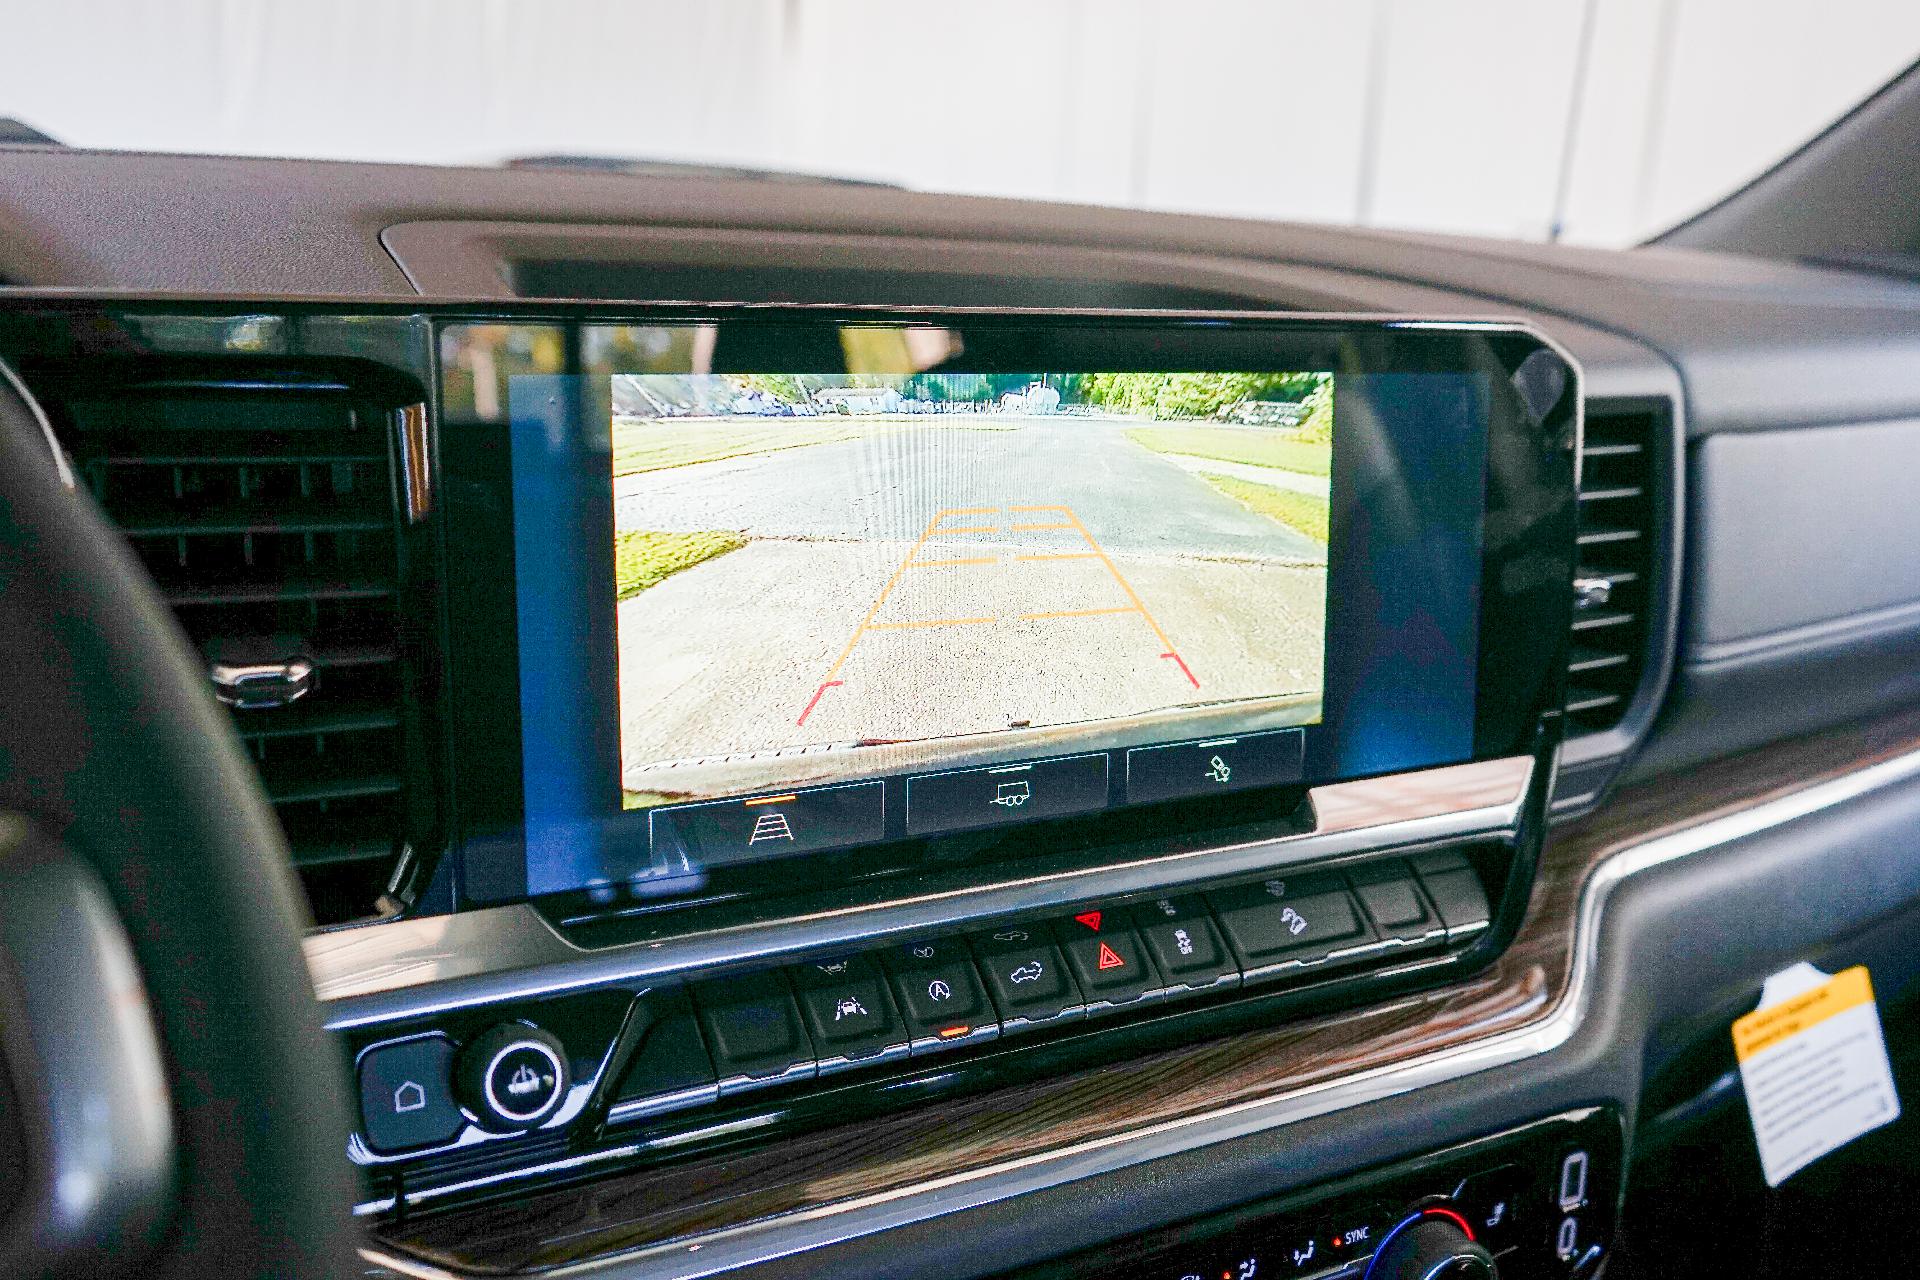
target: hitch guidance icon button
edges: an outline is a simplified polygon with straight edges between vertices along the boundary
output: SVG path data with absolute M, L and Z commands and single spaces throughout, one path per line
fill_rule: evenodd
M 462 1050 L 458 1078 L 462 1101 L 491 1129 L 508 1132 L 533 1128 L 550 1118 L 564 1100 L 570 1080 L 565 1048 L 553 1034 L 523 1023 L 503 1023 L 488 1030 Z

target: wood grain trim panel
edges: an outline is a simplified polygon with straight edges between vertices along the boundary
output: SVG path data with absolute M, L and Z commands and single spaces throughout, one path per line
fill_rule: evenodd
M 1818 736 L 1775 745 L 1623 791 L 1597 814 L 1554 834 L 1545 847 L 1522 927 L 1505 954 L 1467 982 L 1385 1003 L 1129 1059 L 1121 1063 L 809 1133 L 759 1149 L 618 1175 L 597 1183 L 453 1211 L 375 1229 L 383 1244 L 427 1262 L 474 1273 L 500 1274 L 548 1268 L 921 1183 L 1293 1091 L 1314 1084 L 1536 1025 L 1567 996 L 1580 894 L 1595 868 L 1617 853 L 1920 748 L 1920 712 L 1908 712 Z

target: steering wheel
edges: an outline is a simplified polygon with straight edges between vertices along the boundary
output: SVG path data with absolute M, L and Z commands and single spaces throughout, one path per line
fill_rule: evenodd
M 282 832 L 194 653 L 129 549 L 68 477 L 45 419 L 9 368 L 0 363 L 0 1276 L 104 1276 L 138 1270 L 144 1280 L 264 1276 L 319 1280 L 353 1275 L 352 1180 L 342 1144 L 351 1127 L 340 1050 L 325 1033 L 298 942 L 307 919 Z

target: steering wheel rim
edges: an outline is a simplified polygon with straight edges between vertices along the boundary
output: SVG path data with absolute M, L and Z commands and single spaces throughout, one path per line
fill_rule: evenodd
M 298 941 L 309 921 L 282 832 L 228 719 L 214 701 L 193 650 L 130 550 L 86 494 L 68 487 L 38 413 L 8 369 L 0 365 L 0 808 L 20 814 L 95 876 L 125 935 L 158 1039 L 175 1136 L 170 1201 L 149 1232 L 151 1251 L 138 1260 L 145 1277 L 269 1276 L 319 1280 L 354 1273 L 353 1179 L 342 1145 L 351 1125 L 341 1052 L 325 1032 Z M 46 1096 L 76 1085 L 86 1074 L 59 1072 L 30 1084 Z M 137 1261 L 122 1247 L 116 1261 Z

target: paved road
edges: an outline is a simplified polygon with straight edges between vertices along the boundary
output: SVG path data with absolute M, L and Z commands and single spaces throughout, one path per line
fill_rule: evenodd
M 734 528 L 759 538 L 915 539 L 935 509 L 1006 504 L 1067 504 L 1109 551 L 1262 558 L 1324 564 L 1325 545 L 1237 504 L 1176 463 L 1127 440 L 1123 425 L 1081 419 L 983 418 L 941 419 L 867 438 L 619 477 L 615 485 L 617 527 L 675 531 Z
M 618 606 L 623 772 L 629 789 L 683 797 L 797 784 L 831 774 L 851 742 L 900 743 L 1059 726 L 1043 755 L 1077 747 L 1073 737 L 1105 732 L 1100 722 L 1193 706 L 1260 705 L 1290 724 L 1317 713 L 1324 627 L 1324 546 L 1228 499 L 1198 477 L 1126 439 L 1120 427 L 1081 421 L 1015 421 L 1011 430 L 931 424 L 853 441 L 623 477 L 615 490 L 619 526 L 669 530 L 744 529 L 750 545 L 682 572 Z M 931 758 L 923 747 L 861 747 L 885 769 L 920 767 Z

